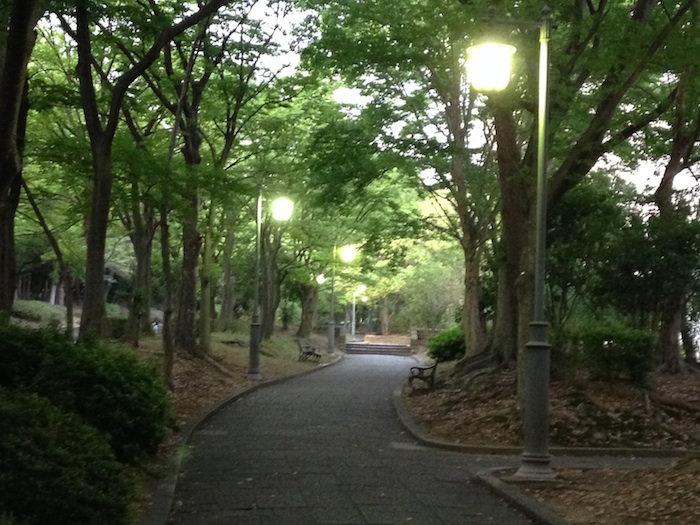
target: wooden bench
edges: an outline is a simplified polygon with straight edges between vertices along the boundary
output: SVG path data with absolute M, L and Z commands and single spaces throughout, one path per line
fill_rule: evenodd
M 297 342 L 299 349 L 298 361 L 308 360 L 317 362 L 321 359 L 321 353 L 308 341 L 303 341 L 297 338 Z
M 423 367 L 419 366 L 415 366 L 410 368 L 410 372 L 408 380 L 410 386 L 413 387 L 413 380 L 420 380 L 426 383 L 426 385 L 431 389 L 434 385 L 437 367 L 437 360 L 430 366 Z

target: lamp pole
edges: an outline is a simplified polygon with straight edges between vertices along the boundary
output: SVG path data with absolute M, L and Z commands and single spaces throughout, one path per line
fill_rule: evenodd
M 536 185 L 534 276 L 533 318 L 529 326 L 529 334 L 523 355 L 524 361 L 524 445 L 520 466 L 514 477 L 524 480 L 548 480 L 554 478 L 549 450 L 549 415 L 550 347 L 548 340 L 548 324 L 545 316 L 544 293 L 545 283 L 547 168 L 548 155 L 549 57 L 549 44 L 551 36 L 551 10 L 545 1 L 539 25 L 539 44 Z M 492 57 L 501 56 L 508 60 L 515 50 L 512 46 L 492 44 L 482 44 L 468 49 L 468 65 L 484 76 L 473 75 L 472 83 L 480 90 L 502 90 L 508 82 L 511 73 L 497 74 L 502 71 L 495 66 Z M 531 23 L 515 21 L 510 19 L 495 19 L 492 6 L 490 10 L 489 22 L 519 25 L 532 25 Z
M 259 289 L 260 285 L 261 247 L 262 212 L 262 181 L 258 181 L 258 190 L 256 208 L 255 265 L 253 301 L 253 311 L 251 319 L 250 334 L 249 364 L 248 375 L 249 379 L 258 381 L 262 379 L 260 368 L 260 356 L 261 334 Z M 272 214 L 273 218 L 279 221 L 286 221 L 290 219 L 293 211 L 293 202 L 283 196 L 272 202 Z
M 549 431 L 550 346 L 548 342 L 548 324 L 545 316 L 544 291 L 545 285 L 547 172 L 548 150 L 549 63 L 549 44 L 551 36 L 551 9 L 545 4 L 542 13 L 539 42 L 538 122 L 537 145 L 537 183 L 535 229 L 534 306 L 533 319 L 529 326 L 529 339 L 525 348 L 525 364 L 524 445 L 520 467 L 514 477 L 530 480 L 542 480 L 553 479 L 555 475 L 551 467 L 551 456 L 548 449 Z
M 251 320 L 250 331 L 249 365 L 248 378 L 252 380 L 258 381 L 262 379 L 260 368 L 260 352 L 261 330 L 259 300 L 260 272 L 261 246 L 262 201 L 262 181 L 259 179 L 258 186 L 256 209 L 256 225 L 255 248 L 255 261 L 253 303 L 253 311 Z
M 327 349 L 328 353 L 333 353 L 335 348 L 335 270 L 337 246 L 334 242 L 333 249 L 331 271 L 331 292 L 329 316 L 328 329 L 328 347 Z

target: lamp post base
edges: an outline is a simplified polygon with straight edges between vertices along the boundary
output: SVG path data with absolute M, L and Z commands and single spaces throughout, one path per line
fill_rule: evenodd
M 327 351 L 330 354 L 334 353 L 335 349 L 335 323 L 328 323 L 328 331 L 327 336 L 328 340 Z
M 555 479 L 556 475 L 551 466 L 551 455 L 547 454 L 537 454 L 523 453 L 521 456 L 521 463 L 518 471 L 514 474 L 514 478 L 524 481 L 550 481 Z
M 248 378 L 249 380 L 258 381 L 262 380 L 262 375 L 260 369 L 260 352 L 261 330 L 261 325 L 256 315 L 255 315 L 250 327 L 250 344 L 249 363 Z

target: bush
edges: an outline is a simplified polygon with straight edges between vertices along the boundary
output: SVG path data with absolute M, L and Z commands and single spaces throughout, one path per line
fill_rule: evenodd
M 35 392 L 45 397 L 64 410 L 74 412 L 96 428 L 106 433 L 118 459 L 125 462 L 130 462 L 155 451 L 165 435 L 171 415 L 168 393 L 158 371 L 138 360 L 135 355 L 97 342 L 77 344 L 59 334 L 42 331 L 28 331 L 10 327 L 1 327 L 0 335 L 0 384 Z
M 12 522 L 30 525 L 61 524 L 90 524 L 121 525 L 129 522 L 128 506 L 133 492 L 133 483 L 117 460 L 102 434 L 73 414 L 63 412 L 46 400 L 32 394 L 16 392 L 0 387 L 0 418 L 4 428 L 0 442 L 0 506 Z
M 427 346 L 431 357 L 440 362 L 458 359 L 464 356 L 466 352 L 466 347 L 465 338 L 461 326 L 455 325 L 450 328 L 442 331 L 429 339 Z
M 646 331 L 634 329 L 618 323 L 606 323 L 581 329 L 580 338 L 585 361 L 592 378 L 596 379 L 609 380 L 621 378 L 628 378 L 634 383 L 641 386 L 646 385 L 650 373 L 653 369 L 656 344 L 654 336 Z

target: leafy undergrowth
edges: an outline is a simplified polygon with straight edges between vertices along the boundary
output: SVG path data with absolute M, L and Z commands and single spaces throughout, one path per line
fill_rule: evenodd
M 619 472 L 605 469 L 590 469 L 586 470 L 564 469 L 557 472 L 557 480 L 550 484 L 524 489 L 525 493 L 554 510 L 572 525 L 649 525 L 653 524 L 674 525 L 685 525 L 700 523 L 700 491 L 697 486 L 700 475 L 700 457 L 679 459 L 667 467 Z
M 553 381 L 550 390 L 550 443 L 552 447 L 623 447 L 677 450 L 700 450 L 700 374 L 694 372 L 673 376 L 659 375 L 647 391 L 626 383 L 608 383 L 582 380 Z M 549 483 L 519 486 L 527 493 L 545 504 L 572 524 L 669 524 L 700 523 L 700 493 L 697 482 L 700 475 L 700 456 L 679 460 L 663 468 L 624 471 L 596 469 L 581 470 L 565 469 L 557 472 L 557 481 Z M 458 380 L 449 376 L 449 371 L 444 364 L 436 388 L 432 390 L 405 388 L 404 398 L 408 411 L 429 435 L 443 440 L 473 445 L 521 446 L 521 416 L 516 399 L 516 384 L 514 371 L 481 370 Z M 503 480 L 509 477 L 504 471 Z

